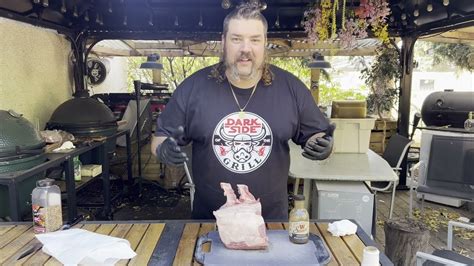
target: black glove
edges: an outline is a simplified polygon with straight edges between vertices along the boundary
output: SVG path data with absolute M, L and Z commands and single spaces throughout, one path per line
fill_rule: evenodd
M 182 152 L 181 148 L 178 145 L 177 140 L 183 139 L 184 135 L 184 129 L 181 125 L 177 129 L 172 131 L 171 134 L 172 136 L 166 138 L 156 149 L 157 158 L 163 163 L 167 164 L 176 165 L 180 165 L 184 163 L 184 162 L 188 160 L 186 153 Z
M 308 139 L 303 149 L 304 151 L 302 154 L 304 157 L 313 160 L 323 160 L 329 157 L 332 151 L 334 142 L 332 136 L 335 129 L 335 124 L 331 124 L 328 129 L 327 133 L 324 136 L 320 133 L 315 134 Z

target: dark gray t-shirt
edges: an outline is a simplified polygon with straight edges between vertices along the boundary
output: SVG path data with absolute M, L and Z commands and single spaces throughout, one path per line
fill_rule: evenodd
M 187 142 L 192 142 L 192 174 L 196 187 L 193 217 L 199 219 L 214 219 L 212 212 L 227 201 L 220 187 L 220 182 L 231 183 L 235 190 L 237 184 L 246 184 L 253 195 L 261 201 L 264 219 L 283 219 L 288 217 L 288 206 L 287 183 L 290 162 L 288 140 L 292 139 L 297 144 L 303 145 L 309 137 L 318 132 L 325 132 L 330 124 L 317 107 L 307 87 L 293 75 L 272 65 L 271 70 L 275 76 L 271 85 L 266 86 L 260 81 L 245 110 L 241 113 L 232 93 L 227 79 L 220 84 L 214 79 L 209 78 L 210 67 L 200 70 L 182 82 L 178 87 L 158 120 L 157 136 L 169 136 L 169 129 L 184 125 Z M 241 89 L 232 87 L 242 108 L 249 99 L 252 89 Z

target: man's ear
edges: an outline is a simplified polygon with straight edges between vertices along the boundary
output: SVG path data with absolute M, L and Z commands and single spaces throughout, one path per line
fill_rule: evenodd
M 225 36 L 223 33 L 221 36 L 221 50 L 223 51 L 224 50 L 225 40 Z

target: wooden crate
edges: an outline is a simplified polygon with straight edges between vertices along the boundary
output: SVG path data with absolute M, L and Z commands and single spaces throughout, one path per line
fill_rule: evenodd
M 396 132 L 397 126 L 397 121 L 385 120 L 381 120 L 379 119 L 375 121 L 375 125 L 373 130 L 378 131 L 383 131 L 385 127 L 385 130 L 395 130 Z
M 369 147 L 370 149 L 379 154 L 383 154 L 389 139 L 397 132 L 397 121 L 390 121 L 376 120 L 374 128 L 371 132 Z

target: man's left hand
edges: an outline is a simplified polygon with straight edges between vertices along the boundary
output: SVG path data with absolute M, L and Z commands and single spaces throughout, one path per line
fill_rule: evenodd
M 301 154 L 305 157 L 312 160 L 323 160 L 329 157 L 332 151 L 334 142 L 332 134 L 328 135 L 320 134 L 322 133 L 317 133 L 310 137 L 307 141 L 303 149 L 305 151 Z M 331 125 L 332 129 L 330 133 L 334 130 L 335 126 Z

